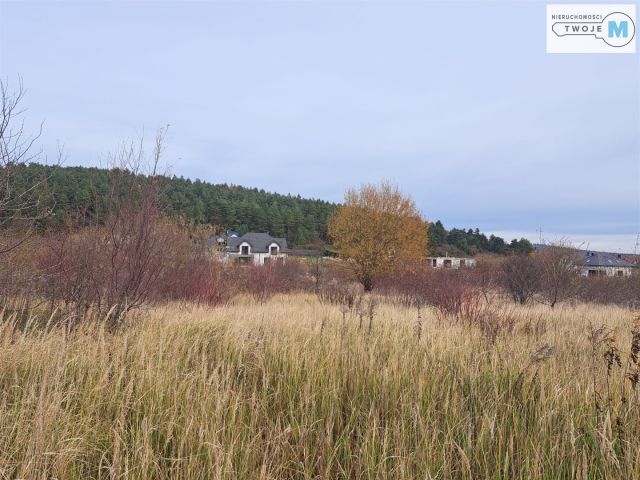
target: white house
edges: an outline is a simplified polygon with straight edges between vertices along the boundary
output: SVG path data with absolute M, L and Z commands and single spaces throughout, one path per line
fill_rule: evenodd
M 624 277 L 631 276 L 633 271 L 637 266 L 624 260 L 621 255 L 609 253 L 586 251 L 580 251 L 582 258 L 582 263 L 580 266 L 581 275 L 589 277 L 598 276 L 617 276 Z
M 210 239 L 209 243 L 215 246 L 216 250 L 221 253 L 224 259 L 230 261 L 235 261 L 241 263 L 251 263 L 255 265 L 263 265 L 268 262 L 273 261 L 284 261 L 289 252 L 286 239 L 282 238 L 273 237 L 266 233 L 247 233 L 240 236 L 234 231 L 232 235 L 215 236 Z
M 433 268 L 451 268 L 456 269 L 461 268 L 476 267 L 476 261 L 474 258 L 466 257 L 454 257 L 446 256 L 444 257 L 427 257 L 427 261 L 429 266 Z
M 599 252 L 587 250 L 576 250 L 576 267 L 582 276 L 588 277 L 605 276 L 612 276 L 627 277 L 632 275 L 634 270 L 639 267 L 623 259 L 623 255 L 609 252 Z M 539 253 L 550 247 L 543 244 L 535 244 L 533 248 Z

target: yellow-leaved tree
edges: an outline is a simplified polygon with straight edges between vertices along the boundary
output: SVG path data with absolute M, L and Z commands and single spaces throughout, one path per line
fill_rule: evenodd
M 402 194 L 396 185 L 384 181 L 378 184 L 366 184 L 358 189 L 354 188 L 347 190 L 343 204 L 336 209 L 328 221 L 328 232 L 334 246 L 338 251 L 340 256 L 348 261 L 352 268 L 356 277 L 368 292 L 372 289 L 375 276 L 388 271 L 399 261 L 411 261 L 424 259 L 427 254 L 428 234 L 428 223 L 423 219 L 414 202 L 411 198 Z

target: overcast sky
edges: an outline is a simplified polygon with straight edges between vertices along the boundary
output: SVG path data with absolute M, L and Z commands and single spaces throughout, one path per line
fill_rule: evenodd
M 170 123 L 165 160 L 173 174 L 218 183 L 233 183 L 339 202 L 346 187 L 389 178 L 411 195 L 429 220 L 441 219 L 447 227 L 478 227 L 485 232 L 538 239 L 540 226 L 548 240 L 563 236 L 592 247 L 632 252 L 640 226 L 640 67 L 638 54 L 545 54 L 545 2 L 134 2 L 0 2 L 0 74 L 13 83 L 20 74 L 27 89 L 28 127 L 34 129 L 44 120 L 43 147 L 53 154 L 58 141 L 65 145 L 66 165 L 95 165 L 120 142 Z

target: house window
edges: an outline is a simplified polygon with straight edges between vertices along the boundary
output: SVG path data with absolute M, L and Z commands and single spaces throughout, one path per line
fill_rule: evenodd
M 452 266 L 452 260 L 448 259 L 445 259 L 444 262 L 444 267 L 447 268 L 451 268 Z
M 591 277 L 596 276 L 597 274 L 597 270 L 588 270 L 588 276 Z
M 241 248 L 241 254 L 244 255 L 249 255 L 249 246 L 247 245 L 243 245 Z
M 617 276 L 620 277 L 622 277 L 624 274 L 623 270 L 618 270 L 617 272 Z
M 460 267 L 465 267 L 466 263 L 467 262 L 463 259 L 461 259 L 460 262 Z
M 433 258 L 435 259 L 432 259 L 432 267 L 435 268 L 437 267 L 437 259 Z
M 276 246 L 271 246 L 270 249 L 270 255 L 277 255 L 278 253 L 278 247 Z

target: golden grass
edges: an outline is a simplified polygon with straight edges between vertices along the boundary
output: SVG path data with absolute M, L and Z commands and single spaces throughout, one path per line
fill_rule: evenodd
M 339 307 L 319 303 L 312 295 L 278 296 L 263 306 L 241 299 L 233 305 L 212 309 L 174 304 L 140 314 L 131 327 L 111 334 L 98 324 L 84 325 L 70 333 L 61 328 L 18 330 L 14 316 L 5 313 L 0 324 L 0 478 L 48 479 L 123 478 L 281 479 L 292 478 L 412 478 L 640 478 L 640 426 L 637 395 L 631 393 L 630 381 L 623 379 L 633 320 L 632 312 L 612 307 L 508 307 L 516 325 L 512 333 L 501 332 L 494 344 L 477 328 L 439 320 L 426 311 L 418 340 L 415 310 L 382 302 L 373 323 L 372 333 L 358 329 L 358 319 L 349 315 L 345 324 Z M 588 322 L 613 328 L 622 353 L 623 369 L 614 365 L 609 379 L 610 403 L 606 397 L 607 370 L 600 349 L 594 358 L 588 338 Z M 546 343 L 556 348 L 552 356 L 532 363 L 531 354 Z M 594 374 L 601 396 L 598 421 L 594 404 Z

